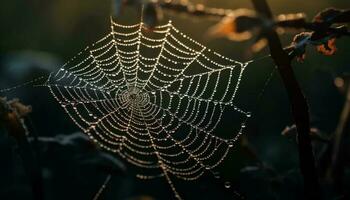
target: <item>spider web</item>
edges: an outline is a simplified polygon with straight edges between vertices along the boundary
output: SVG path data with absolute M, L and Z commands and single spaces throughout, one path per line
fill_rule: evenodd
M 111 20 L 111 32 L 79 53 L 59 70 L 49 76 L 47 84 L 52 94 L 77 126 L 83 131 L 95 142 L 105 149 L 118 154 L 127 161 L 141 170 L 137 177 L 141 179 L 165 178 L 178 199 L 182 199 L 175 187 L 172 178 L 187 180 L 195 180 L 202 176 L 205 172 L 214 173 L 213 169 L 223 161 L 246 126 L 243 122 L 233 138 L 226 139 L 213 134 L 224 115 L 224 111 L 235 112 L 245 119 L 250 117 L 250 113 L 235 106 L 235 102 L 242 76 L 248 63 L 242 63 L 225 57 L 209 49 L 190 38 L 169 23 L 150 30 L 142 23 L 128 26 L 118 24 Z

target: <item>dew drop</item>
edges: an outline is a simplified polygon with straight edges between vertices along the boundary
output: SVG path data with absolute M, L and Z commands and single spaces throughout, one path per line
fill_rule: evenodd
M 229 142 L 228 145 L 231 149 L 234 145 L 233 142 Z
M 231 187 L 231 183 L 227 181 L 225 183 L 225 188 L 229 189 Z
M 249 119 L 251 117 L 251 113 L 249 112 L 247 112 L 246 115 Z

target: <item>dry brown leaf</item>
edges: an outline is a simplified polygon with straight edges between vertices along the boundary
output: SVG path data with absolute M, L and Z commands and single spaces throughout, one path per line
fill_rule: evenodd
M 323 54 L 323 55 L 330 56 L 335 54 L 337 50 L 336 44 L 335 44 L 336 42 L 336 38 L 332 38 L 328 40 L 327 43 L 316 46 L 317 51 Z
M 306 49 L 307 43 L 306 41 L 311 37 L 312 33 L 310 32 L 303 32 L 294 36 L 293 41 L 291 45 L 295 48 L 295 50 L 297 53 L 296 58 L 298 62 L 303 62 L 305 60 L 306 56 Z
M 332 8 L 328 8 L 320 12 L 314 17 L 313 22 L 321 23 L 326 22 L 331 20 L 337 16 L 342 13 L 342 11 L 338 9 Z

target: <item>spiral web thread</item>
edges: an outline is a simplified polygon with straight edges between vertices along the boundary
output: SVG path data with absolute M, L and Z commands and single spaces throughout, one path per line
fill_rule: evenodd
M 251 114 L 235 106 L 235 100 L 243 73 L 248 63 L 242 63 L 225 57 L 207 48 L 185 35 L 169 23 L 150 30 L 143 23 L 127 26 L 115 23 L 111 18 L 111 32 L 104 37 L 83 50 L 56 72 L 51 74 L 48 79 L 47 85 L 55 98 L 78 127 L 103 148 L 119 155 L 138 169 L 141 173 L 136 176 L 141 179 L 165 178 L 178 199 L 182 199 L 176 189 L 172 181 L 174 177 L 185 180 L 196 180 L 207 172 L 215 174 L 214 168 L 220 164 L 233 146 L 245 127 L 244 122 L 232 138 L 226 139 L 212 134 L 223 116 L 224 111 L 235 112 L 246 120 Z

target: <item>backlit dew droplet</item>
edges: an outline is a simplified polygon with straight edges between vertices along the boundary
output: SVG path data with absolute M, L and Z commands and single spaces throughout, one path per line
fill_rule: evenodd
M 231 187 L 231 183 L 228 181 L 226 181 L 225 184 L 225 188 L 228 189 Z
M 251 113 L 249 112 L 245 114 L 247 115 L 246 116 L 249 118 L 251 117 Z
M 228 144 L 228 145 L 230 148 L 234 146 L 234 145 L 233 141 L 229 141 Z

